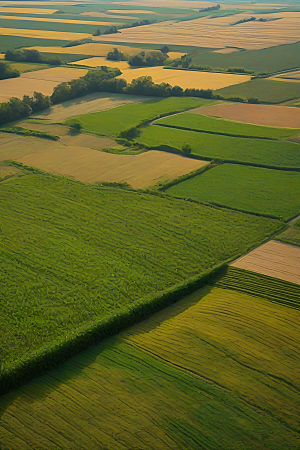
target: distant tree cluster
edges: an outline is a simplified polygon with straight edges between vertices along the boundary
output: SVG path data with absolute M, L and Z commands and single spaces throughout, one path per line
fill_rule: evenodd
M 252 17 L 248 18 L 242 19 L 238 21 L 231 24 L 230 24 L 231 26 L 244 23 L 252 21 L 255 21 L 256 19 L 255 17 Z
M 40 52 L 34 49 L 16 49 L 14 50 L 8 50 L 5 54 L 5 59 L 11 61 L 23 62 L 44 63 L 52 65 L 59 65 L 63 64 L 63 61 L 58 57 L 52 57 L 48 58 L 41 55 Z
M 36 112 L 47 108 L 52 105 L 49 97 L 35 91 L 33 97 L 30 97 L 25 95 L 22 100 L 14 97 L 9 100 L 9 102 L 1 103 L 0 106 L 0 125 L 13 121 L 27 117 L 34 112 Z
M 149 52 L 142 51 L 139 53 L 135 55 L 130 57 L 128 63 L 133 66 L 155 66 L 164 65 L 165 62 L 168 58 L 168 54 L 163 52 L 159 50 L 156 50 L 152 51 L 147 51 Z
M 9 78 L 19 77 L 20 76 L 20 72 L 17 70 L 11 67 L 10 64 L 0 61 L 0 80 L 6 79 Z
M 199 12 L 204 12 L 208 11 L 219 10 L 220 8 L 220 4 L 218 4 L 218 5 L 210 7 L 199 9 Z
M 107 58 L 108 60 L 117 61 L 125 61 L 129 59 L 129 56 L 116 48 L 114 48 L 113 51 L 108 52 L 107 54 Z

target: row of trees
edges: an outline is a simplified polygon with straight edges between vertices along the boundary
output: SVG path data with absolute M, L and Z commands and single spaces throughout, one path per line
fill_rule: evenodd
M 135 22 L 130 24 L 125 24 L 118 28 L 115 26 L 113 26 L 107 29 L 103 32 L 103 35 L 118 33 L 120 29 L 136 27 L 144 25 L 147 25 L 151 23 L 154 23 L 155 21 L 150 22 L 148 19 L 144 19 L 139 22 Z M 98 28 L 93 34 L 93 36 L 100 36 L 101 34 L 101 30 Z
M 0 80 L 6 79 L 8 78 L 12 78 L 20 76 L 20 72 L 18 70 L 11 67 L 10 64 L 0 61 Z
M 9 61 L 24 62 L 40 63 L 44 63 L 52 65 L 60 65 L 64 63 L 59 57 L 46 57 L 40 54 L 39 50 L 31 49 L 17 49 L 13 50 L 8 50 L 5 54 L 5 59 Z
M 43 93 L 34 92 L 33 98 L 25 95 L 22 100 L 14 97 L 9 100 L 9 102 L 5 102 L 0 104 L 0 125 L 27 117 L 33 113 L 38 111 L 43 110 L 51 106 L 51 101 L 49 97 L 42 94 Z
M 142 51 L 139 53 L 135 55 L 130 57 L 128 63 L 133 66 L 155 66 L 164 65 L 164 64 L 168 58 L 168 54 L 162 52 L 158 50 L 159 51 L 147 51 L 149 52 Z

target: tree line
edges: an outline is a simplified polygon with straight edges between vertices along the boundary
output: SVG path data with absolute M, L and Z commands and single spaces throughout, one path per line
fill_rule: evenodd
M 0 61 L 0 80 L 11 78 L 18 77 L 20 76 L 20 72 L 18 70 L 11 67 L 10 64 Z
M 60 65 L 64 63 L 58 56 L 52 57 L 46 57 L 42 55 L 38 50 L 32 49 L 16 49 L 14 50 L 7 50 L 5 54 L 5 60 L 19 62 L 45 63 L 51 65 Z

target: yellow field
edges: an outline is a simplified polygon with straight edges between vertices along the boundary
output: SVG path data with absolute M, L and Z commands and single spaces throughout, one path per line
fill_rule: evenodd
M 111 26 L 112 22 L 97 21 L 77 20 L 68 19 L 50 18 L 33 17 L 19 16 L 6 16 L 0 15 L 0 18 L 5 19 L 9 19 L 31 21 L 61 23 L 79 24 L 98 25 L 102 25 Z M 118 23 L 114 22 L 113 25 L 117 26 L 118 25 L 122 25 L 122 23 Z M 30 11 L 27 11 L 27 15 L 28 13 Z
M 0 35 L 13 36 L 30 37 L 34 38 L 49 39 L 64 40 L 68 41 L 79 40 L 85 38 L 90 38 L 92 35 L 85 33 L 80 33 L 62 32 L 42 30 L 19 29 L 13 28 L 4 28 L 0 27 Z
M 32 96 L 35 91 L 43 93 L 45 95 L 51 95 L 55 86 L 56 86 L 62 82 L 71 80 L 83 76 L 87 73 L 86 69 L 56 67 L 54 68 L 45 69 L 32 72 L 23 73 L 20 77 L 2 80 L 0 82 L 1 93 L 0 94 L 0 102 L 8 101 L 12 97 L 23 98 L 24 95 Z
M 117 47 L 121 51 L 130 55 L 141 51 L 144 49 L 114 44 L 96 43 L 88 43 L 77 46 L 64 48 L 64 47 L 53 46 L 51 47 L 42 47 L 40 46 L 30 47 L 31 49 L 35 49 L 41 52 L 50 53 L 72 54 L 76 55 L 77 54 L 82 55 L 93 56 L 106 57 L 108 52 L 112 50 Z
M 105 66 L 113 68 L 119 68 L 121 71 L 130 69 L 128 62 L 124 61 L 112 61 L 108 60 L 104 57 L 96 57 L 92 58 L 88 58 L 83 60 L 81 60 L 74 62 L 74 64 L 92 67 L 96 67 Z
M 184 89 L 188 88 L 209 89 L 219 89 L 228 86 L 241 83 L 250 80 L 251 77 L 246 75 L 236 75 L 204 72 L 179 70 L 173 69 L 164 69 L 161 67 L 150 67 L 146 68 L 141 68 L 125 71 L 119 76 L 129 82 L 138 77 L 150 75 L 152 77 L 154 82 L 159 84 L 163 82 L 167 82 L 173 86 L 178 85 Z
M 0 13 L 9 13 L 18 14 L 16 13 L 23 14 L 29 14 L 27 13 L 34 14 L 52 14 L 58 10 L 56 9 L 52 9 L 32 8 L 25 8 L 19 7 L 21 8 L 7 7 L 0 7 Z M 3 2 L 0 2 L 0 4 L 3 4 Z M 18 2 L 14 2 L 12 3 L 16 3 Z
M 12 166 L 1 166 L 0 164 L 0 180 L 8 176 L 18 174 L 16 173 L 21 173 L 20 169 L 17 168 Z
M 299 312 L 256 297 L 224 289 L 205 287 L 137 325 L 97 345 L 90 347 L 58 368 L 1 397 L 0 404 L 2 411 L 0 430 L 4 446 L 10 450 L 57 449 L 87 450 L 103 448 L 110 450 L 138 449 L 142 450 L 217 449 L 297 449 L 299 441 L 299 388 L 300 378 L 299 355 L 300 351 Z M 202 445 L 204 440 L 214 443 L 207 448 Z M 194 438 L 186 441 L 186 436 Z
M 102 93 L 94 93 L 85 96 L 63 102 L 64 103 L 51 106 L 50 108 L 35 115 L 35 117 L 40 117 L 44 119 L 47 119 L 52 122 L 62 122 L 71 117 L 81 114 L 87 114 L 99 111 L 103 111 L 127 104 L 148 101 L 150 97 L 134 96 L 124 94 Z
M 158 14 L 158 13 L 153 11 L 139 10 L 108 10 L 107 12 L 111 13 L 124 14 Z
M 80 181 L 91 183 L 98 181 L 121 182 L 126 182 L 135 188 L 145 188 L 153 185 L 160 181 L 165 181 L 195 170 L 208 164 L 207 161 L 201 161 L 183 157 L 166 152 L 154 151 L 145 152 L 135 156 L 127 155 L 117 155 L 103 152 L 80 146 L 70 145 L 66 146 L 59 142 L 46 141 L 41 139 L 0 133 L 0 160 L 15 159 L 27 165 L 36 167 L 42 170 L 74 178 Z M 89 135 L 85 136 L 87 146 L 89 141 Z
M 261 246 L 244 256 L 233 262 L 231 266 L 259 273 L 294 283 L 300 284 L 300 248 L 298 247 L 276 241 L 269 241 L 269 242 Z
M 238 47 L 249 49 L 259 49 L 296 42 L 300 41 L 300 13 L 282 13 L 269 14 L 267 18 L 276 18 L 281 20 L 265 22 L 252 21 L 233 26 L 229 24 L 242 19 L 253 17 L 261 18 L 259 14 L 246 14 L 244 13 L 232 16 L 214 18 L 213 20 L 205 17 L 184 22 L 176 23 L 172 21 L 153 24 L 145 27 L 139 27 L 121 30 L 121 32 L 116 35 L 94 37 L 94 41 L 105 41 L 132 42 L 160 44 L 162 42 L 167 45 L 184 45 L 203 46 L 214 48 L 224 48 L 225 46 Z

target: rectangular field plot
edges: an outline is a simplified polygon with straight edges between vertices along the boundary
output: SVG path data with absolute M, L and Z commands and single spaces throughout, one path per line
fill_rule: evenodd
M 20 77 L 2 80 L 0 82 L 0 102 L 6 102 L 12 97 L 23 98 L 24 95 L 32 96 L 35 91 L 43 93 L 45 95 L 51 95 L 55 86 L 66 81 L 83 76 L 87 73 L 86 69 L 55 67 L 57 68 L 51 68 L 30 72 L 23 73 Z
M 300 168 L 300 145 L 295 143 L 289 142 L 270 141 L 259 139 L 249 139 L 189 131 L 172 128 L 162 127 L 152 125 L 142 129 L 141 135 L 136 139 L 152 148 L 163 148 L 167 145 L 180 150 L 186 144 L 190 144 L 192 151 L 192 155 L 196 155 L 202 158 L 219 159 L 227 161 L 244 162 L 275 167 Z
M 207 115 L 226 119 L 230 119 L 237 122 L 247 123 L 257 125 L 271 127 L 275 127 L 300 128 L 300 109 L 296 109 L 292 107 L 284 106 L 277 106 L 236 103 L 221 103 L 219 104 L 197 109 L 190 111 L 191 113 Z
M 184 448 L 188 450 L 217 450 L 229 448 L 233 450 L 260 450 L 262 435 L 264 440 L 263 447 L 267 450 L 289 450 L 298 446 L 299 365 L 300 339 L 300 311 L 290 309 L 250 295 L 224 289 L 205 287 L 179 302 L 120 334 L 88 349 L 55 370 L 0 398 L 0 407 L 3 412 L 1 426 L 2 442 L 9 448 L 29 450 L 35 447 L 44 450 L 51 448 L 69 448 L 72 441 L 72 450 L 85 450 L 102 447 L 111 450 L 139 449 L 144 450 L 154 449 L 169 450 Z
M 33 117 L 47 119 L 53 122 L 62 122 L 71 117 L 76 116 L 79 114 L 88 114 L 115 108 L 130 103 L 137 103 L 147 101 L 149 101 L 149 97 L 133 96 L 124 94 L 104 93 L 94 93 L 85 96 L 63 102 L 61 104 L 53 105 L 48 109 L 38 113 Z
M 256 272 L 288 281 L 294 283 L 300 284 L 300 248 L 287 244 L 275 241 L 269 241 L 269 242 L 256 249 L 232 263 L 232 266 L 235 267 Z
M 179 86 L 184 89 L 188 88 L 203 89 L 219 89 L 248 81 L 251 77 L 247 75 L 238 75 L 192 71 L 169 69 L 165 69 L 162 67 L 149 67 L 145 68 L 128 69 L 130 70 L 124 72 L 118 77 L 124 79 L 129 83 L 134 79 L 143 76 L 151 76 L 154 82 L 158 84 L 164 83 L 168 83 L 173 86 Z
M 181 129 L 185 129 L 195 131 L 204 131 L 215 134 L 225 134 L 234 136 L 253 137 L 276 139 L 283 139 L 300 134 L 300 130 L 291 128 L 279 129 L 235 122 L 231 122 L 220 118 L 210 117 L 198 114 L 191 114 L 188 112 L 161 119 L 155 122 L 156 125 L 168 126 Z M 300 128 L 300 121 L 299 119 L 298 127 Z M 206 114 L 204 110 L 202 114 Z
M 202 174 L 171 187 L 166 192 L 172 195 L 185 198 L 190 198 L 197 201 L 213 203 L 231 208 L 236 208 L 240 210 L 269 215 L 280 216 L 287 220 L 300 212 L 300 173 L 296 172 L 286 172 L 279 170 L 275 170 L 227 164 L 222 164 Z
M 1 285 L 0 299 L 3 310 L 0 320 L 1 326 L 2 362 L 11 366 L 20 360 L 32 356 L 34 351 L 43 351 L 44 347 L 55 343 L 62 342 L 95 325 L 105 318 L 124 312 L 135 302 L 145 302 L 158 293 L 206 270 L 222 261 L 246 251 L 261 242 L 281 227 L 278 221 L 231 211 L 222 211 L 206 206 L 191 204 L 175 199 L 166 199 L 151 195 L 110 188 L 101 188 L 82 184 L 58 177 L 26 174 L 22 177 L 3 184 L 0 191 L 1 213 L 1 257 L 0 261 Z
M 300 97 L 300 83 L 296 82 L 286 82 L 273 79 L 256 79 L 239 85 L 231 86 L 218 90 L 218 93 L 225 97 L 239 97 L 244 99 L 255 98 L 262 102 L 273 103 L 279 103 Z
M 290 224 L 289 228 L 279 235 L 276 236 L 276 240 L 277 240 L 294 245 L 296 245 L 300 247 L 300 214 L 297 218 L 298 220 L 291 223 Z
M 195 107 L 207 105 L 212 103 L 213 101 L 196 98 L 177 98 L 171 97 L 166 99 L 156 98 L 152 99 L 144 103 L 127 105 L 114 109 L 88 115 L 81 115 L 77 117 L 84 129 L 95 132 L 110 135 L 117 136 L 120 132 L 136 126 L 147 120 L 155 119 L 161 115 L 181 111 Z

